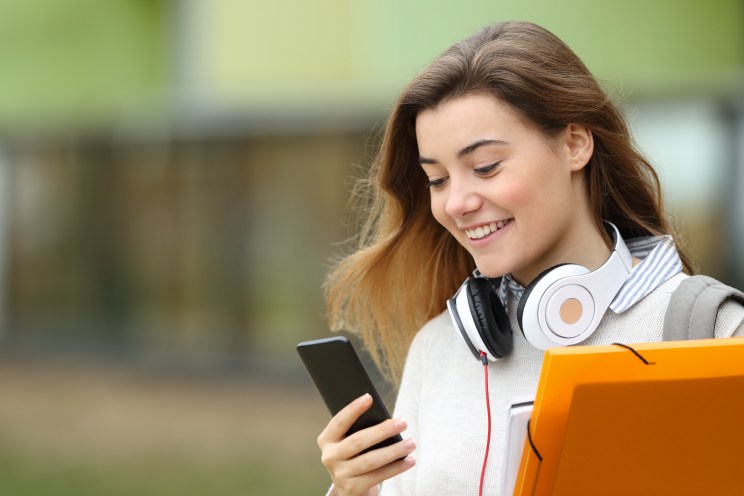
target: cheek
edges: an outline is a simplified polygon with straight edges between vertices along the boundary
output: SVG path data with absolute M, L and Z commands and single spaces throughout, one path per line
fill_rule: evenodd
M 439 195 L 432 193 L 431 195 L 430 206 L 431 212 L 436 221 L 445 227 L 449 227 L 447 223 L 449 219 L 445 212 L 446 199 Z
M 499 189 L 498 196 L 506 208 L 520 210 L 538 208 L 536 209 L 546 208 L 556 200 L 556 183 L 561 179 L 554 177 L 549 167 L 535 167 L 521 170 L 507 181 L 503 183 Z
M 496 194 L 499 203 L 509 210 L 520 209 L 533 204 L 536 196 L 532 186 L 528 182 L 521 180 L 515 180 L 501 186 Z

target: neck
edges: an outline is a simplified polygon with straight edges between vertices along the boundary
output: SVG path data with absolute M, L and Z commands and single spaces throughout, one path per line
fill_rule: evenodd
M 511 273 L 512 278 L 525 288 L 544 271 L 554 266 L 567 263 L 580 265 L 592 271 L 600 267 L 610 256 L 612 249 L 606 231 L 598 229 L 594 223 L 592 221 L 582 223 L 578 222 L 573 225 L 566 234 L 543 260 L 523 269 Z

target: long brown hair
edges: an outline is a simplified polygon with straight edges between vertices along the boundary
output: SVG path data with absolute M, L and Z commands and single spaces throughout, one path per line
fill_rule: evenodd
M 418 75 L 401 94 L 388 119 L 377 158 L 372 165 L 368 178 L 359 187 L 363 223 L 353 253 L 340 261 L 329 274 L 325 285 L 331 328 L 359 332 L 374 360 L 396 382 L 399 378 L 410 341 L 424 323 L 444 310 L 445 302 L 474 268 L 471 256 L 431 215 L 426 177 L 418 164 L 415 119 L 420 112 L 469 93 L 487 93 L 497 98 L 550 138 L 572 123 L 587 127 L 594 136 L 594 153 L 585 170 L 585 181 L 595 222 L 600 230 L 603 218 L 614 223 L 625 238 L 673 233 L 664 214 L 659 178 L 646 158 L 634 146 L 623 114 L 578 57 L 559 38 L 543 28 L 528 22 L 508 22 L 488 26 L 449 48 Z M 692 264 L 683 249 L 677 246 L 686 271 L 693 272 Z

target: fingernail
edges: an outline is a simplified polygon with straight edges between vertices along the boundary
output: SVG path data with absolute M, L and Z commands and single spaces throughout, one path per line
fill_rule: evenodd
M 413 456 L 409 455 L 403 460 L 406 465 L 411 466 L 415 465 L 415 458 L 414 460 Z
M 400 431 L 404 430 L 407 426 L 407 424 L 405 420 L 401 419 L 396 419 L 394 422 L 394 427 Z
M 412 439 L 407 439 L 404 443 L 404 447 L 407 449 L 411 450 L 415 448 L 416 446 L 415 441 Z
M 368 402 L 371 398 L 371 396 L 369 393 L 365 393 L 365 394 L 358 398 L 357 400 L 360 404 L 364 404 Z

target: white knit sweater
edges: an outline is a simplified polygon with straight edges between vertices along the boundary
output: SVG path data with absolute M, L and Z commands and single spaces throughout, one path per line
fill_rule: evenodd
M 468 495 L 477 494 L 486 441 L 487 421 L 485 408 L 483 366 L 474 358 L 445 312 L 427 323 L 417 334 L 410 348 L 396 403 L 394 417 L 406 419 L 409 427 L 403 435 L 415 439 L 417 447 L 413 454 L 417 463 L 412 469 L 385 482 L 382 487 L 382 496 L 410 495 Z M 483 494 L 496 495 L 500 482 L 507 412 L 512 399 L 534 396 L 544 353 L 526 342 L 517 325 L 515 298 L 509 298 L 507 309 L 514 331 L 514 349 L 510 356 L 489 365 L 489 391 L 492 414 L 492 438 Z M 629 309 L 619 315 L 609 310 L 594 334 L 582 344 L 603 345 L 619 342 L 628 344 L 661 340 L 664 314 L 672 292 L 686 276 L 680 273 L 665 282 Z M 716 337 L 744 336 L 744 308 L 734 303 L 726 303 L 719 311 L 715 333 Z

